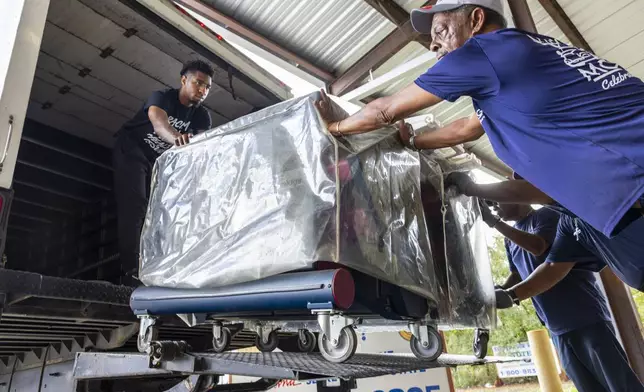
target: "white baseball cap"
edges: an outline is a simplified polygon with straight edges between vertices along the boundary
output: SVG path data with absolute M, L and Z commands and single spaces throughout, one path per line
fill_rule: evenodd
M 431 32 L 432 20 L 435 13 L 450 11 L 461 7 L 465 5 L 473 5 L 483 7 L 496 12 L 502 16 L 504 15 L 503 0 L 438 0 L 435 5 L 430 5 L 417 9 L 413 9 L 411 13 L 411 22 L 414 29 L 421 34 L 430 34 Z

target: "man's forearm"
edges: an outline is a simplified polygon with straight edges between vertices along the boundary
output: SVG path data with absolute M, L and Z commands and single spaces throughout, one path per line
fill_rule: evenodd
M 472 183 L 467 188 L 462 190 L 466 195 L 497 202 L 504 203 L 529 204 L 550 204 L 554 201 L 550 197 L 528 182 L 523 180 L 515 180 L 489 184 L 478 184 Z
M 460 144 L 478 139 L 481 135 L 480 133 L 464 132 L 465 127 L 470 120 L 468 118 L 464 118 L 455 121 L 446 126 L 436 130 L 425 132 L 417 136 L 414 141 L 417 148 L 422 149 L 435 149 L 455 146 Z
M 393 95 L 377 99 L 369 103 L 357 113 L 339 122 L 331 122 L 327 124 L 329 131 L 334 134 L 339 135 L 346 135 L 363 133 L 375 130 L 394 123 L 422 110 L 437 104 L 442 101 L 442 99 L 422 89 L 414 83 L 413 83 Z M 323 97 L 327 96 L 322 92 Z
M 371 102 L 358 112 L 351 116 L 341 121 L 329 124 L 329 130 L 332 132 L 339 132 L 340 134 L 347 135 L 365 133 L 393 124 L 397 119 L 389 118 L 385 109 L 386 105 L 384 97 Z
M 563 279 L 570 271 L 574 267 L 575 263 L 544 263 L 535 269 L 529 277 L 520 283 L 512 287 L 511 290 L 514 290 L 518 300 L 525 300 L 548 291 Z
M 155 132 L 163 141 L 170 144 L 174 144 L 175 141 L 181 134 L 173 128 L 168 124 L 158 124 L 160 125 L 153 124 Z
M 152 125 L 156 135 L 166 142 L 173 145 L 175 141 L 181 134 L 177 131 L 170 125 L 168 116 L 165 110 L 153 104 L 148 110 L 148 117 Z
M 501 285 L 499 286 L 503 289 L 506 290 L 516 285 L 521 282 L 521 278 L 519 274 L 515 272 L 512 272 L 507 278 L 505 282 Z
M 511 241 L 532 254 L 536 256 L 540 256 L 547 251 L 549 245 L 542 237 L 515 228 L 508 225 L 501 220 L 494 225 L 494 228 Z

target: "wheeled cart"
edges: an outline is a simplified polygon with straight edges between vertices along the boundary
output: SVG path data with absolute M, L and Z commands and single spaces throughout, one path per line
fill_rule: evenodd
M 436 328 L 437 306 L 430 301 L 397 286 L 375 279 L 356 271 L 340 268 L 283 274 L 251 282 L 211 289 L 181 289 L 146 287 L 139 288 L 132 294 L 131 307 L 141 319 L 141 330 L 139 336 L 139 351 L 146 352 L 150 350 L 150 345 L 156 340 L 154 331 L 156 323 L 155 316 L 190 313 L 199 323 L 211 323 L 213 328 L 213 351 L 226 352 L 235 333 L 243 329 L 255 330 L 257 334 L 256 347 L 262 352 L 271 352 L 280 346 L 277 332 L 292 332 L 295 343 L 289 349 L 304 352 L 313 352 L 317 346 L 323 357 L 332 362 L 344 362 L 353 356 L 358 344 L 356 331 L 377 331 L 409 329 L 413 336 L 410 341 L 412 351 L 417 357 L 429 360 L 435 360 L 443 351 L 442 339 Z

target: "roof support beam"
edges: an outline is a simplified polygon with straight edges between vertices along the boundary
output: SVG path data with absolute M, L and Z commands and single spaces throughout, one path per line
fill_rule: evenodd
M 430 50 L 431 39 L 427 36 L 422 35 L 416 32 L 411 28 L 410 15 L 406 10 L 401 7 L 393 0 L 363 0 L 380 13 L 396 26 L 399 29 L 408 24 L 413 36 L 412 40 L 415 40 Z M 424 2 L 423 6 L 436 4 L 437 0 L 432 0 Z
M 385 63 L 385 62 L 412 41 L 417 40 L 423 36 L 414 31 L 411 25 L 409 14 L 392 0 L 364 0 L 375 9 L 397 26 L 397 28 L 333 82 L 330 86 L 330 92 L 334 95 L 340 96 L 358 86 L 362 80 L 369 75 L 370 70 L 374 69 Z M 429 48 L 429 44 L 426 39 L 419 43 Z M 433 0 L 426 3 L 431 4 L 437 1 Z
M 398 28 L 389 35 L 347 70 L 329 86 L 331 94 L 339 96 L 351 90 L 359 85 L 369 74 L 370 70 L 375 69 L 383 64 L 396 53 L 403 48 L 415 38 L 416 34 L 413 29 L 410 22 Z
M 412 73 L 417 73 L 426 70 L 428 66 L 435 58 L 436 54 L 433 52 L 428 52 L 395 68 L 389 72 L 358 88 L 342 96 L 341 98 L 347 101 L 354 102 L 358 101 L 373 94 L 382 89 L 384 85 L 392 83 Z
M 394 0 L 363 0 L 373 8 L 397 26 L 400 26 L 409 20 L 410 16 L 408 12 L 397 4 Z
M 574 46 L 584 49 L 589 52 L 594 53 L 592 49 L 581 33 L 556 0 L 540 0 L 538 1 Z
M 537 33 L 537 29 L 528 4 L 526 0 L 514 0 L 508 2 L 514 21 L 516 27 L 525 31 L 533 33 Z
M 329 82 L 335 79 L 335 75 L 328 71 L 319 67 L 296 54 L 286 49 L 244 25 L 235 19 L 224 14 L 198 0 L 173 0 L 178 4 L 194 12 L 199 15 L 208 19 L 228 30 L 279 57 L 297 67 L 326 82 Z

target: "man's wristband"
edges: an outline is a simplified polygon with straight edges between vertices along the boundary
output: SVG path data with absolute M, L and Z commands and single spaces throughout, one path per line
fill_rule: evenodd
M 413 150 L 418 151 L 420 151 L 419 150 L 415 143 L 415 135 L 412 135 L 409 139 L 409 145 Z
M 514 303 L 514 304 L 519 305 L 520 303 L 520 302 L 517 296 L 515 291 L 512 288 L 511 290 L 507 290 L 507 292 L 511 298 Z
M 486 222 L 490 228 L 494 228 L 501 220 L 501 218 L 495 215 L 493 223 L 490 223 Z

